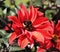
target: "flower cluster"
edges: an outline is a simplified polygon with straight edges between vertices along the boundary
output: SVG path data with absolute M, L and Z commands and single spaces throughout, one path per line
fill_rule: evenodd
M 22 5 L 21 3 L 20 8 L 17 12 L 18 13 L 17 16 L 8 16 L 8 18 L 11 22 L 12 20 L 12 28 L 14 31 L 11 35 L 9 39 L 9 42 L 11 46 L 13 44 L 15 39 L 17 39 L 18 45 L 22 48 L 26 48 L 24 47 L 28 46 L 28 43 L 32 49 L 33 45 L 34 47 L 35 42 L 39 44 L 37 47 L 37 51 L 35 52 L 43 52 L 53 47 L 54 49 L 54 47 L 58 50 L 60 50 L 60 21 L 57 21 L 59 22 L 55 25 L 53 21 L 48 21 L 50 20 L 46 17 L 44 15 L 42 12 L 38 11 L 38 8 L 33 8 L 35 7 L 31 6 L 30 5 L 29 12 L 23 4 Z

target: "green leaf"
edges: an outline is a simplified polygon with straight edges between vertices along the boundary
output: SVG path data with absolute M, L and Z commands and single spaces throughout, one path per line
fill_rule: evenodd
M 42 0 L 39 0 L 35 1 L 37 0 L 32 0 L 32 4 L 35 6 L 42 6 Z M 31 1 L 30 0 L 30 2 L 31 2 Z
M 16 5 L 18 6 L 20 3 L 26 4 L 29 0 L 14 0 Z M 6 0 L 5 3 L 5 5 L 9 7 L 13 7 L 14 9 L 14 7 L 15 6 L 11 5 L 10 0 Z
M 60 4 L 60 0 L 56 0 L 56 2 L 59 6 Z
M 13 47 L 13 46 L 8 47 L 10 48 L 9 51 L 12 52 L 18 51 L 22 50 L 20 47 L 16 46 Z
M 45 12 L 45 16 L 50 20 L 52 20 L 53 17 L 52 14 L 56 14 L 57 11 L 55 10 L 46 10 Z

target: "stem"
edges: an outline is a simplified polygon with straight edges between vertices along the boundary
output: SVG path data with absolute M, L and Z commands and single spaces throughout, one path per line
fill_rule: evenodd
M 28 47 L 28 45 L 25 49 L 25 52 L 32 52 L 31 48 Z
M 37 48 L 37 46 L 34 46 L 35 48 L 34 52 L 36 52 Z
M 38 51 L 37 50 L 37 46 L 39 46 L 39 43 L 34 40 L 34 49 L 35 47 L 34 52 Z

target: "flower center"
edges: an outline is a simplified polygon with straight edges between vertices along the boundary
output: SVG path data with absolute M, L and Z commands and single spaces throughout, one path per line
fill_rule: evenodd
M 32 29 L 32 22 L 30 21 L 24 21 L 23 25 L 26 30 L 31 31 Z
M 58 36 L 54 34 L 52 40 L 51 38 L 52 44 L 53 42 L 56 46 L 58 39 L 59 41 L 59 37 Z

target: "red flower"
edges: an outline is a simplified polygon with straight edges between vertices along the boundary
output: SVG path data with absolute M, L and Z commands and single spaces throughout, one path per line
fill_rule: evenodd
M 44 44 L 39 46 L 37 49 L 37 52 L 46 52 L 46 50 L 49 50 L 52 46 L 53 48 L 53 45 L 51 41 L 52 40 L 46 39 L 48 40 L 45 40 Z
M 60 50 L 60 38 L 56 40 L 57 46 L 56 44 L 56 48 Z
M 51 24 L 47 18 L 42 15 L 44 14 L 40 12 L 39 13 L 38 8 L 34 8 L 33 6 L 30 6 L 30 11 L 28 12 L 24 5 L 20 5 L 20 10 L 18 10 L 18 17 L 14 16 L 8 16 L 9 20 L 11 20 L 13 22 L 12 27 L 14 31 L 11 35 L 9 39 L 10 44 L 12 44 L 15 39 L 18 38 L 18 45 L 22 48 L 26 47 L 28 44 L 29 43 L 32 45 L 34 43 L 34 39 L 36 42 L 43 43 L 44 43 L 44 38 L 49 39 L 51 39 L 51 37 L 53 33 L 53 29 L 51 28 L 53 28 Z
M 60 50 L 60 20 L 58 20 L 58 22 L 55 27 L 55 36 L 56 38 L 55 39 L 56 44 L 57 42 L 56 47 L 56 48 Z
M 60 38 L 60 20 L 58 20 L 58 22 L 55 27 L 55 34 L 59 36 Z
M 52 25 L 54 30 L 54 34 L 53 32 L 51 39 L 52 37 L 53 42 L 49 41 L 52 43 L 49 45 L 54 45 L 51 47 L 54 47 L 60 50 L 60 20 L 57 21 L 59 22 L 55 25 L 53 22 Z

